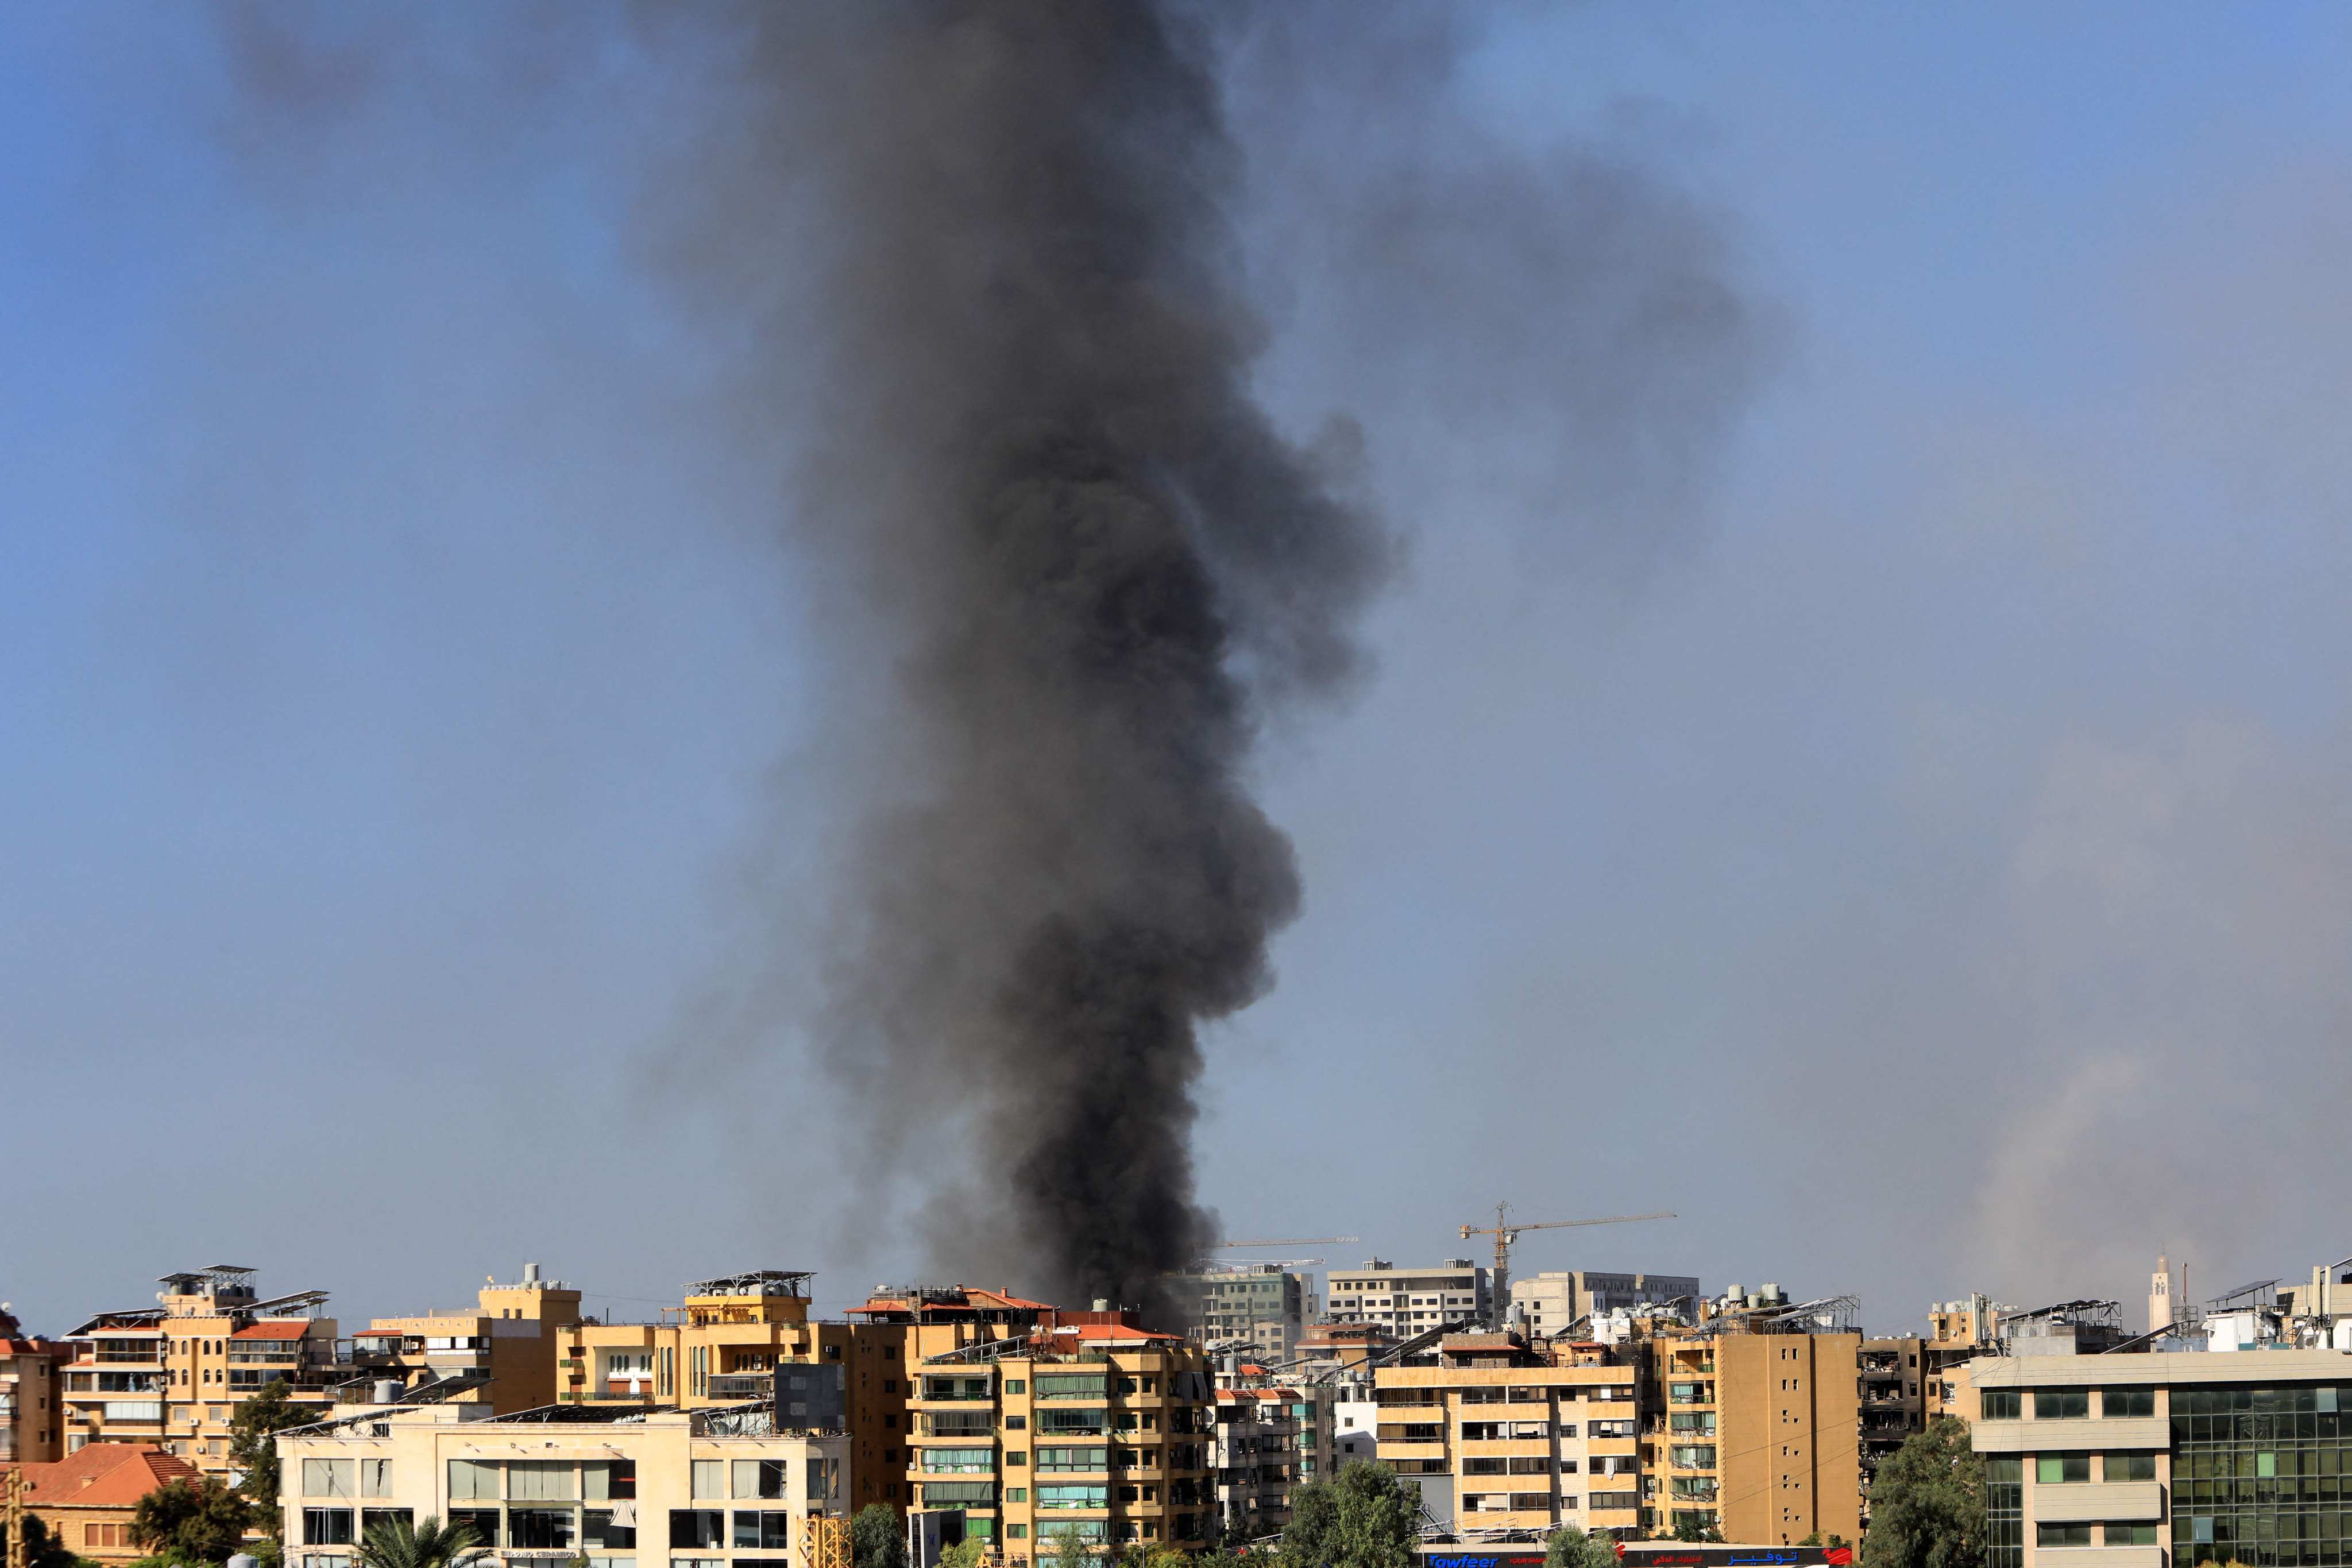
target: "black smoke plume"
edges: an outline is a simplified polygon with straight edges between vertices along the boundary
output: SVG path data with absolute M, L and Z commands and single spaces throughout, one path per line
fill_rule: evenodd
M 1252 799 L 1242 774 L 1267 704 L 1334 689 L 1358 668 L 1348 625 L 1385 572 L 1381 531 L 1336 493 L 1323 460 L 1278 435 L 1246 384 L 1261 329 L 1243 297 L 1228 208 L 1237 174 L 1202 31 L 1142 0 L 999 0 L 851 9 L 824 21 L 755 11 L 743 44 L 746 79 L 778 117 L 753 144 L 793 143 L 829 220 L 822 316 L 800 345 L 822 365 L 802 530 L 867 616 L 879 616 L 896 676 L 873 722 L 900 727 L 894 792 L 866 814 L 827 975 L 827 1047 L 880 1120 L 952 1110 L 969 1131 L 976 1187 L 957 1194 L 942 1262 L 980 1264 L 989 1245 L 1014 1245 L 1040 1286 L 1136 1303 L 1208 1241 L 1191 1163 L 1202 1024 L 1247 1005 L 1269 985 L 1268 941 L 1301 901 L 1290 845 Z

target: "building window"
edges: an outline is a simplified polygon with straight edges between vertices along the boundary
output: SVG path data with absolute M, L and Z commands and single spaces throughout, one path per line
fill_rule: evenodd
M 500 1495 L 499 1465 L 495 1462 L 452 1458 L 449 1462 L 448 1495 L 452 1500 L 494 1500 Z
M 2073 1547 L 2092 1545 L 2092 1526 L 2087 1523 L 2037 1523 L 2036 1548 Z
M 583 1513 L 583 1543 L 585 1547 L 616 1551 L 633 1551 L 636 1544 L 636 1533 L 634 1524 L 615 1524 L 615 1510 L 587 1509 Z
M 2151 1387 L 2136 1388 L 2114 1388 L 2104 1390 L 2101 1397 L 2102 1415 L 2106 1418 L 2152 1418 L 2155 1415 L 2155 1390 Z
M 2157 1544 L 2157 1525 L 2152 1522 L 2109 1522 L 2103 1527 L 2104 1544 L 2109 1546 L 2152 1546 Z
M 2152 1481 L 2156 1479 L 2156 1458 L 2152 1453 L 2110 1453 L 2105 1455 L 2103 1463 L 2104 1480 L 2110 1482 L 2135 1481 Z
M 305 1458 L 302 1462 L 302 1496 L 349 1500 L 355 1495 L 356 1479 L 356 1462 L 347 1459 Z M 321 1542 L 323 1544 L 341 1544 L 345 1542 Z
M 508 1465 L 508 1496 L 511 1500 L 527 1501 L 571 1500 L 573 1496 L 574 1467 L 567 1461 L 514 1461 Z
M 496 1509 L 460 1510 L 452 1508 L 447 1521 L 452 1528 L 463 1526 L 471 1531 L 482 1546 L 495 1548 L 500 1544 L 500 1512 Z
M 2017 1419 L 2022 1415 L 2020 1391 L 2012 1389 L 1984 1389 L 1980 1394 L 1980 1417 L 1987 1420 Z
M 303 1511 L 303 1541 L 305 1545 L 349 1545 L 353 1543 L 353 1510 L 347 1508 L 305 1508 Z
M 670 1510 L 670 1546 L 675 1549 L 724 1548 L 724 1511 L 719 1510 Z
M 690 1461 L 691 1478 L 691 1496 L 696 1499 L 716 1499 L 724 1497 L 724 1461 L 717 1459 L 698 1459 Z
M 2036 1461 L 2036 1481 L 2041 1485 L 2082 1483 L 2089 1480 L 2089 1456 L 2082 1454 L 2040 1455 Z
M 362 1543 L 365 1542 L 369 1534 L 382 1525 L 395 1525 L 413 1526 L 413 1510 L 406 1508 L 370 1508 L 362 1510 L 359 1523 Z
M 358 1461 L 361 1497 L 381 1499 L 392 1496 L 392 1460 L 388 1458 L 364 1458 Z
M 2089 1415 L 2089 1391 L 2084 1388 L 2045 1388 L 2033 1391 L 2034 1417 L 2039 1420 L 2087 1418 Z
M 636 1496 L 636 1468 L 634 1460 L 617 1460 L 599 1463 L 592 1462 L 583 1466 L 583 1496 L 590 1501 L 634 1500 Z
M 548 1551 L 568 1550 L 572 1547 L 576 1526 L 576 1513 L 572 1509 L 511 1508 L 508 1511 L 509 1546 L 520 1549 Z
M 740 1499 L 781 1500 L 787 1497 L 787 1474 L 789 1461 L 775 1459 L 753 1459 L 732 1461 L 733 1497 Z
M 736 1510 L 733 1516 L 732 1545 L 735 1550 L 784 1551 L 788 1549 L 789 1513 L 782 1510 Z

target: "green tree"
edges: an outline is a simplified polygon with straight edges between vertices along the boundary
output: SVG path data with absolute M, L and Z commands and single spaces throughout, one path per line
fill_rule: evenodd
M 1387 1466 L 1372 1461 L 1357 1461 L 1346 1465 L 1330 1483 L 1307 1483 L 1293 1489 L 1291 1523 L 1284 1530 L 1280 1553 L 1283 1568 L 1412 1568 L 1417 1529 L 1417 1502 Z
M 237 1490 L 258 1510 L 260 1525 L 274 1542 L 282 1539 L 280 1462 L 274 1438 L 276 1432 L 318 1420 L 318 1411 L 292 1403 L 289 1383 L 278 1377 L 236 1405 L 230 1422 L 229 1460 L 243 1475 Z
M 1871 1526 L 1863 1542 L 1864 1568 L 1983 1568 L 1984 1478 L 1982 1462 L 1973 1452 L 1969 1427 L 1957 1418 L 1939 1417 L 1926 1431 L 1913 1436 L 1880 1467 L 1871 1495 Z
M 464 1521 L 445 1525 L 438 1517 L 430 1515 L 414 1527 L 404 1517 L 381 1521 L 367 1530 L 356 1553 L 362 1568 L 471 1568 L 489 1555 L 477 1531 Z
M 978 1538 L 968 1536 L 965 1540 L 947 1548 L 941 1552 L 940 1560 L 940 1568 L 981 1568 L 986 1554 L 986 1547 Z
M 172 1481 L 142 1497 L 135 1506 L 130 1531 L 135 1543 L 179 1563 L 190 1564 L 220 1564 L 237 1551 L 253 1521 L 254 1506 L 215 1477 L 203 1476 Z
M 1618 1560 L 1612 1537 L 1598 1533 L 1589 1534 L 1573 1525 L 1562 1527 L 1549 1538 L 1546 1549 L 1546 1568 L 1617 1568 Z
M 851 1542 L 854 1568 L 908 1568 L 903 1526 L 897 1511 L 885 1504 L 875 1503 L 859 1510 L 851 1521 Z

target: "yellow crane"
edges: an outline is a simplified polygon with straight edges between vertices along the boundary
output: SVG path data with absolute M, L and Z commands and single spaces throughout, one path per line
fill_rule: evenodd
M 1554 1222 L 1507 1223 L 1507 1201 L 1496 1204 L 1496 1223 L 1491 1227 L 1466 1224 L 1459 1228 L 1464 1240 L 1484 1234 L 1495 1237 L 1495 1258 L 1492 1274 L 1491 1321 L 1498 1325 L 1507 1319 L 1509 1248 L 1523 1231 L 1597 1226 L 1678 1217 L 1670 1211 Z
M 1290 1246 L 1303 1246 L 1351 1244 L 1360 1240 L 1359 1237 L 1350 1235 L 1307 1238 L 1267 1238 L 1223 1241 L 1217 1244 L 1219 1250 Z

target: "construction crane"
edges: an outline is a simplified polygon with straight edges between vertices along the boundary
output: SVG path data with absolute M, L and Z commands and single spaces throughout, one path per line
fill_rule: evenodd
M 1495 1237 L 1495 1259 L 1492 1275 L 1492 1317 L 1497 1326 L 1507 1319 L 1509 1248 L 1523 1231 L 1588 1226 L 1678 1217 L 1670 1211 L 1556 1222 L 1507 1223 L 1508 1203 L 1497 1202 L 1494 1226 L 1461 1226 L 1460 1236 L 1465 1240 L 1482 1234 Z
M 1293 1246 L 1317 1246 L 1357 1243 L 1360 1237 L 1350 1235 L 1307 1238 L 1285 1238 L 1227 1240 L 1217 1244 L 1219 1250 Z

